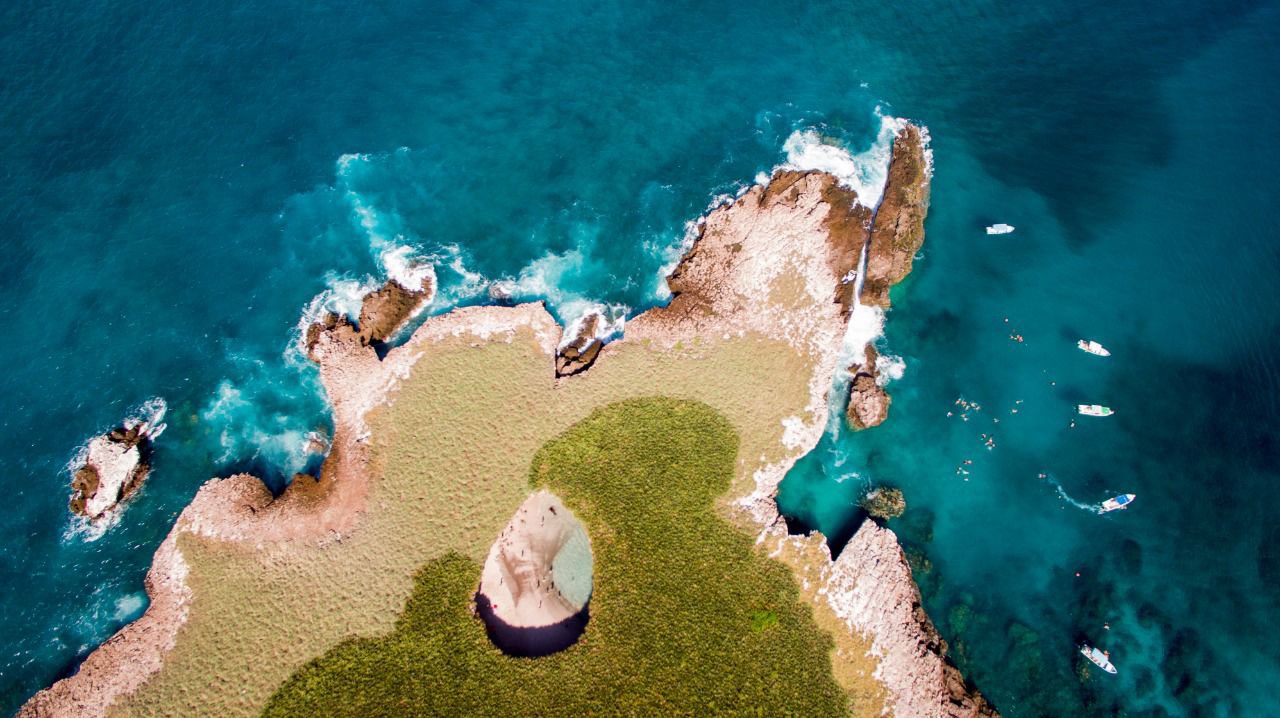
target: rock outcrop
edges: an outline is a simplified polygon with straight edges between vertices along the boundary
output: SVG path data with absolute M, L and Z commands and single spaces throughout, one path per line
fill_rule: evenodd
M 899 130 L 894 142 L 888 178 L 880 205 L 876 213 L 868 247 L 864 283 L 860 298 L 864 304 L 886 307 L 890 306 L 889 291 L 891 286 L 903 280 L 911 271 L 914 258 L 924 240 L 923 225 L 929 204 L 930 172 L 922 131 L 909 123 Z
M 912 578 L 910 566 L 893 532 L 866 520 L 845 547 L 827 575 L 823 592 L 836 614 L 873 639 L 873 652 L 880 656 L 880 679 L 890 692 L 889 706 L 895 716 L 929 718 L 994 718 L 998 713 L 978 692 L 968 685 L 947 655 L 948 648 L 923 609 L 920 592 Z
M 322 334 L 341 334 L 355 339 L 365 346 L 384 343 L 406 324 L 415 315 L 434 298 L 434 282 L 432 276 L 426 276 L 418 289 L 409 289 L 395 279 L 388 280 L 382 287 L 364 296 L 357 325 L 352 325 L 348 318 L 332 312 L 327 312 L 307 328 L 304 343 L 308 355 L 315 359 L 314 349 Z
M 153 428 L 143 421 L 131 419 L 106 434 L 93 438 L 84 453 L 83 462 L 73 473 L 72 494 L 69 507 L 72 512 L 94 521 L 100 520 L 139 489 L 150 470 L 151 438 Z
M 905 512 L 906 506 L 904 495 L 900 489 L 890 487 L 878 486 L 867 492 L 859 501 L 859 505 L 872 517 L 884 520 L 895 518 L 900 516 Z
M 569 376 L 583 372 L 594 363 L 605 343 L 598 335 L 599 328 L 605 321 L 603 315 L 593 311 L 572 324 L 569 329 L 572 333 L 558 351 L 556 361 L 556 376 L 561 377 Z
M 366 344 L 385 342 L 389 338 L 426 304 L 431 301 L 434 294 L 434 281 L 430 275 L 422 280 L 421 285 L 416 288 L 408 288 L 395 279 L 391 279 L 379 289 L 364 297 L 358 322 L 360 339 Z
M 846 413 L 849 426 L 855 430 L 861 430 L 878 425 L 886 419 L 891 403 L 891 398 L 880 383 L 876 364 L 878 354 L 874 347 L 868 346 L 865 350 L 865 358 L 862 363 L 849 369 L 853 377 L 850 383 L 849 398 Z

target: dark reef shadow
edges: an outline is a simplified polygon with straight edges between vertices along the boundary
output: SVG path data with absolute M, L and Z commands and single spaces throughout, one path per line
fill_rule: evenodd
M 485 625 L 488 637 L 503 653 L 514 657 L 533 658 L 546 656 L 566 649 L 575 644 L 584 632 L 589 621 L 589 599 L 579 612 L 555 624 L 541 627 L 521 627 L 511 626 L 498 617 L 491 607 L 491 600 L 477 590 L 474 598 L 477 613 Z

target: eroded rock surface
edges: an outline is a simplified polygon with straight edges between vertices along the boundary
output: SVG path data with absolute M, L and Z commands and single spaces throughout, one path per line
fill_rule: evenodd
M 571 333 L 567 342 L 560 347 L 556 359 L 556 376 L 561 377 L 573 375 L 586 370 L 594 363 L 603 347 L 603 341 L 598 335 L 599 330 L 605 319 L 599 312 L 591 312 L 570 326 Z
M 434 298 L 434 280 L 428 275 L 418 289 L 409 289 L 395 279 L 388 280 L 382 287 L 364 296 L 362 302 L 358 325 L 353 325 L 346 317 L 330 312 L 325 313 L 319 320 L 308 326 L 304 341 L 308 355 L 315 359 L 315 349 L 322 335 L 340 335 L 354 339 L 364 346 L 384 342 L 392 336 Z
M 874 347 L 868 346 L 865 350 L 865 358 L 862 363 L 850 368 L 853 378 L 850 383 L 849 398 L 846 414 L 849 426 L 855 430 L 861 430 L 878 425 L 884 421 L 887 417 L 891 402 L 891 398 L 880 383 L 876 364 L 878 354 Z
M 968 685 L 947 656 L 948 648 L 922 607 L 921 595 L 912 577 L 910 566 L 893 532 L 866 520 L 841 553 L 826 578 L 825 595 L 836 614 L 873 639 L 873 651 L 881 657 L 879 677 L 890 693 L 890 706 L 895 716 L 918 718 L 992 718 L 998 714 L 985 698 Z
M 876 213 L 869 244 L 863 289 L 860 298 L 864 304 L 886 307 L 890 306 L 889 291 L 891 286 L 903 280 L 911 270 L 915 254 L 919 251 L 924 240 L 924 222 L 929 205 L 930 175 L 921 129 L 909 124 L 898 132 L 894 142 L 888 178 L 881 203 Z
M 414 315 L 433 298 L 434 284 L 432 277 L 427 276 L 418 288 L 408 288 L 395 279 L 390 280 L 379 289 L 365 296 L 362 305 L 358 323 L 359 327 L 358 335 L 365 344 L 384 342 L 393 335 Z
M 151 427 L 144 421 L 130 420 L 114 430 L 91 440 L 85 452 L 83 464 L 77 468 L 73 474 L 70 508 L 72 512 L 95 521 L 101 519 L 140 488 L 150 470 L 149 461 L 151 450 Z

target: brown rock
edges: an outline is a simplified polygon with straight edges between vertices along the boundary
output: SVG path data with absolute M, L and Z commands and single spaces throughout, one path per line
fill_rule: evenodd
M 847 416 L 850 426 L 857 431 L 881 424 L 886 418 L 892 400 L 883 387 L 879 386 L 874 378 L 868 375 L 863 374 L 856 377 L 852 383 Z
M 878 425 L 886 419 L 891 402 L 891 397 L 877 381 L 878 373 L 875 367 L 878 354 L 873 345 L 865 348 L 865 358 L 861 364 L 849 368 L 854 377 L 850 384 L 850 392 L 846 414 L 849 426 L 855 430 L 861 430 Z
M 376 342 L 384 342 L 405 324 L 409 318 L 431 299 L 433 292 L 432 282 L 429 278 L 424 280 L 422 286 L 416 289 L 407 288 L 394 279 L 389 281 L 381 288 L 365 296 L 362 305 L 359 320 L 359 336 L 362 342 L 367 345 Z
M 345 317 L 328 311 L 320 320 L 308 326 L 304 344 L 306 348 L 308 356 L 315 360 L 315 349 L 323 334 L 335 331 L 342 327 L 348 328 L 354 336 L 355 329 Z
M 829 259 L 833 275 L 840 278 L 836 298 L 846 316 L 852 311 L 856 282 L 856 274 L 863 246 L 870 240 L 873 212 L 858 202 L 857 194 L 832 182 L 823 193 L 824 200 L 831 206 L 826 222 L 829 239 Z
M 148 424 L 142 422 L 132 421 L 90 440 L 85 456 L 85 463 L 74 471 L 71 485 L 72 493 L 68 508 L 74 513 L 96 521 L 138 490 L 149 473 L 149 462 L 151 447 Z
M 881 203 L 875 215 L 868 250 L 866 273 L 861 299 L 864 304 L 889 307 L 889 288 L 904 279 L 911 270 L 914 257 L 924 241 L 923 225 L 929 204 L 930 179 L 920 129 L 912 125 L 906 125 L 895 138 L 888 178 Z
M 597 312 L 592 312 L 576 324 L 574 337 L 558 351 L 556 362 L 556 376 L 563 377 L 580 373 L 590 367 L 597 358 L 603 346 L 603 341 L 595 335 L 604 318 Z

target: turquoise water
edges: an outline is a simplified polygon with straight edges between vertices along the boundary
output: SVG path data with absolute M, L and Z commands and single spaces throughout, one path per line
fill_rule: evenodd
M 889 423 L 866 433 L 831 437 L 784 483 L 782 502 L 795 521 L 847 536 L 858 490 L 873 480 L 902 486 L 910 508 L 893 526 L 931 566 L 919 575 L 927 606 L 969 677 L 1008 715 L 1261 715 L 1271 712 L 1267 689 L 1280 675 L 1272 616 L 1280 606 L 1280 555 L 1272 548 L 1279 468 L 1276 366 L 1279 264 L 1272 197 L 1280 186 L 1271 117 L 1280 105 L 1275 47 L 1280 7 L 1265 2 L 1152 8 L 1117 2 L 919 4 L 911 9 L 861 2 L 651 8 L 607 3 L 382 4 L 280 3 L 215 10 L 125 2 L 53 3 L 0 9 L 0 141 L 5 159 L 0 178 L 0 300 L 10 311 L 0 384 L 0 480 L 8 505 L 0 536 L 0 711 L 10 712 L 145 608 L 142 580 L 154 549 L 204 479 L 248 468 L 275 484 L 316 461 L 305 452 L 307 433 L 329 428 L 314 372 L 294 350 L 298 321 L 316 300 L 340 307 L 356 285 L 382 278 L 381 252 L 403 246 L 437 259 L 444 311 L 451 304 L 487 301 L 488 282 L 510 280 L 519 298 L 545 297 L 566 318 L 591 301 L 634 313 L 663 300 L 656 278 L 709 200 L 779 163 L 791 131 L 816 126 L 861 152 L 880 128 L 875 108 L 929 125 L 937 165 L 924 259 L 896 295 L 882 349 L 905 360 Z M 169 406 L 152 477 L 117 525 L 96 538 L 77 531 L 66 511 L 67 463 L 83 443 L 155 396 Z M 1120 675 L 1078 677 L 1072 649 L 1082 639 L 1110 648 Z M 1138 494 L 1134 509 L 1101 517 L 1073 507 L 1041 473 L 1083 504 L 1126 490 Z M 1068 426 L 1070 404 L 1097 401 L 1117 408 L 1116 417 Z M 1116 355 L 1101 361 L 1072 348 L 1080 335 L 1102 340 Z M 945 415 L 960 395 L 983 405 L 966 423 Z M 996 220 L 1019 226 L 1015 235 L 987 238 L 980 227 Z M 977 434 L 995 431 L 998 446 L 987 452 Z M 971 457 L 969 482 L 954 472 Z

